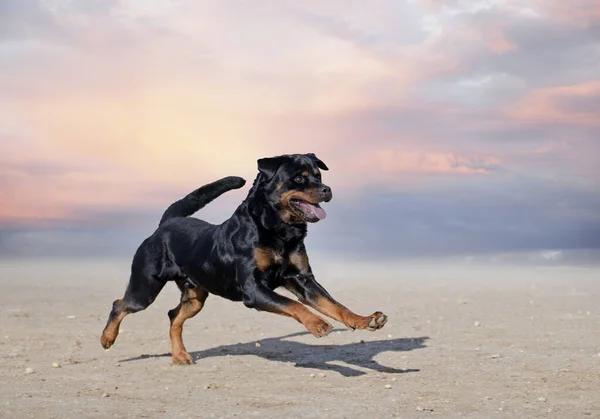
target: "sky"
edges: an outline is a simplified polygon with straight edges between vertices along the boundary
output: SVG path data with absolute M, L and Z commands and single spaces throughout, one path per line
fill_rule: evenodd
M 424 257 L 495 258 L 517 253 L 555 261 L 577 252 L 597 252 L 600 248 L 600 2 L 593 0 L 453 0 L 293 1 L 55 0 L 2 0 L 0 12 L 0 257 L 71 257 L 131 256 L 141 241 L 154 231 L 164 209 L 189 191 L 224 176 L 239 175 L 250 181 L 244 189 L 227 193 L 195 215 L 215 223 L 225 221 L 244 198 L 257 172 L 256 159 L 287 153 L 316 153 L 331 169 L 323 174 L 335 197 L 326 207 L 328 219 L 309 227 L 308 250 L 344 259 L 393 260 Z

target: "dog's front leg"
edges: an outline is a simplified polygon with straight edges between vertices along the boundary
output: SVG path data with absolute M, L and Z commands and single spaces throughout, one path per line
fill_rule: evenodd
M 316 337 L 326 336 L 331 332 L 333 328 L 329 323 L 306 308 L 303 304 L 276 293 L 254 278 L 250 278 L 245 280 L 243 288 L 243 302 L 246 307 L 255 309 L 259 311 L 264 311 L 286 316 L 291 317 L 301 323 Z
M 285 286 L 290 291 L 299 298 L 301 302 L 308 305 L 321 313 L 342 323 L 352 329 L 362 329 L 373 331 L 382 328 L 387 321 L 387 316 L 381 312 L 377 311 L 369 316 L 361 316 L 353 312 L 335 300 L 316 280 L 310 269 L 303 272 L 287 276 Z

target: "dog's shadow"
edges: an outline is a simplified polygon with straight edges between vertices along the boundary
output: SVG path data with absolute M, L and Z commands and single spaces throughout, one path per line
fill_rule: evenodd
M 379 364 L 374 358 L 382 352 L 402 352 L 425 348 L 425 342 L 429 337 L 403 338 L 365 342 L 360 342 L 338 345 L 313 345 L 285 339 L 310 334 L 306 332 L 299 332 L 274 338 L 259 339 L 260 345 L 256 341 L 220 346 L 201 351 L 189 352 L 195 361 L 212 357 L 254 355 L 272 361 L 291 363 L 300 368 L 310 368 L 336 372 L 347 377 L 361 376 L 367 372 L 347 366 L 331 363 L 339 362 L 380 372 L 394 374 L 421 371 L 417 369 L 399 369 Z M 137 357 L 122 360 L 119 362 L 127 362 L 158 357 L 170 357 L 172 353 L 149 355 L 145 354 Z

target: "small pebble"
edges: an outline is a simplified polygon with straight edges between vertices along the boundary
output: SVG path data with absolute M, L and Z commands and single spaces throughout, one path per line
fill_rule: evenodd
M 385 384 L 385 389 L 390 389 L 393 387 L 389 384 L 387 384 L 386 386 Z
M 57 362 L 53 362 L 52 365 L 53 368 L 59 368 L 62 366 Z
M 34 369 L 30 367 L 27 367 L 25 370 L 25 374 L 30 374 L 34 373 Z
M 537 400 L 541 402 L 545 402 L 548 400 L 544 397 L 539 397 Z
M 256 347 L 261 347 L 262 345 L 258 340 L 255 344 Z
M 492 355 L 488 358 L 495 359 L 500 358 L 500 355 L 498 354 L 494 354 Z
M 424 410 L 421 406 L 417 406 L 416 409 L 418 411 L 423 411 Z
M 67 316 L 66 317 L 66 318 L 71 319 L 76 319 L 76 316 L 74 315 L 69 315 Z
M 110 396 L 106 393 L 103 393 L 101 397 L 104 398 L 106 398 Z
M 474 324 L 475 327 L 479 327 L 480 326 L 480 322 L 479 321 L 475 321 Z
M 317 375 L 314 374 L 310 374 L 310 377 L 313 378 Z
M 394 336 L 390 334 L 387 335 L 388 338 L 392 338 Z
M 321 373 L 320 372 L 319 377 L 326 377 L 326 374 L 325 373 Z

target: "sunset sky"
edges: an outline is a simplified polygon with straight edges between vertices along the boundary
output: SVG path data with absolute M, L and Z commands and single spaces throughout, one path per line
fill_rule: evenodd
M 1 0 L 0 11 L 0 256 L 130 256 L 141 240 L 154 231 L 163 209 L 183 194 L 225 175 L 240 175 L 252 183 L 258 158 L 286 153 L 313 152 L 330 166 L 323 179 L 335 192 L 325 221 L 309 227 L 309 249 L 342 257 L 387 258 L 539 252 L 600 248 L 600 1 L 590 0 L 445 0 L 301 1 L 49 0 Z M 218 223 L 227 218 L 248 192 L 249 185 L 220 198 L 196 216 Z

